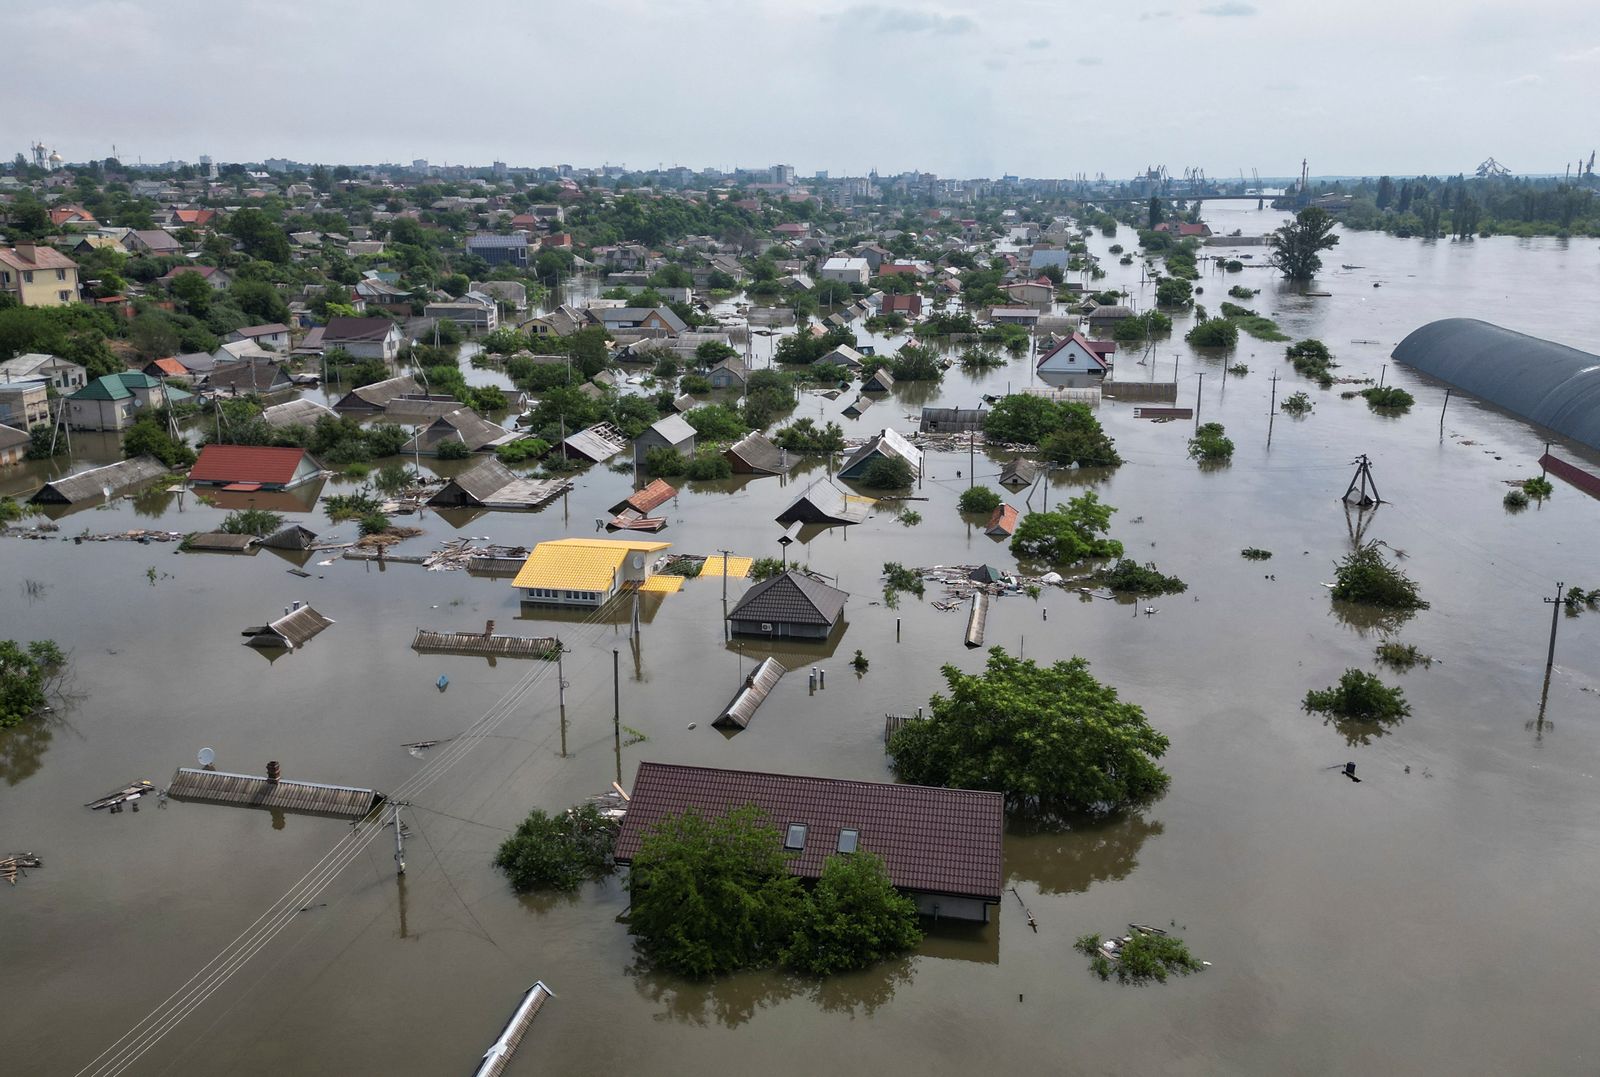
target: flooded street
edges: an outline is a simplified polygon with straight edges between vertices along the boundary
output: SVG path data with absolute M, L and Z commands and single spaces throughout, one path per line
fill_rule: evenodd
M 1600 244 L 1552 239 L 1425 243 L 1357 232 L 1326 254 L 1321 299 L 1292 294 L 1264 267 L 1226 275 L 1203 263 L 1200 302 L 1215 311 L 1233 283 L 1263 290 L 1248 306 L 1330 346 L 1344 376 L 1380 376 L 1417 396 L 1412 413 L 1391 419 L 1295 375 L 1278 345 L 1243 337 L 1228 357 L 1196 355 L 1182 340 L 1186 315 L 1143 367 L 1122 355 L 1118 378 L 1179 378 L 1179 402 L 1224 425 L 1237 447 L 1231 466 L 1203 471 L 1185 455 L 1193 423 L 1134 420 L 1132 403 L 1104 401 L 1098 413 L 1127 463 L 1106 475 L 1054 474 L 1051 503 L 1094 485 L 1128 554 L 1187 580 L 1188 593 L 1130 605 L 1055 590 L 993 603 L 987 641 L 1044 661 L 1078 654 L 1169 737 L 1170 792 L 1145 810 L 1061 832 L 1008 834 L 1005 879 L 1039 921 L 1033 933 L 1010 891 L 987 928 L 940 928 L 908 959 L 820 984 L 772 972 L 695 985 L 637 967 L 615 878 L 568 896 L 517 898 L 489 862 L 498 843 L 532 806 L 558 810 L 624 780 L 642 759 L 884 780 L 883 715 L 925 706 L 945 662 L 974 671 L 985 655 L 962 647 L 964 616 L 909 597 L 883 605 L 881 565 L 1017 564 L 954 505 L 970 471 L 967 452 L 930 453 L 915 527 L 881 507 L 865 524 L 810 536 L 787 552 L 848 590 L 847 630 L 828 647 L 776 651 L 791 670 L 745 732 L 728 738 L 709 723 L 769 644 L 724 642 L 721 578 L 645 600 L 637 639 L 624 608 L 595 620 L 522 614 L 509 581 L 405 566 L 301 559 L 175 553 L 176 544 L 65 542 L 80 530 L 209 530 L 226 512 L 171 493 L 66 515 L 54 541 L 0 540 L 2 638 L 55 639 L 72 652 L 71 704 L 55 721 L 0 735 L 0 852 L 34 850 L 46 865 L 1 894 L 3 1034 L 18 1073 L 73 1074 L 182 985 L 350 833 L 347 822 L 184 802 L 110 815 L 80 806 L 138 777 L 163 784 L 209 746 L 220 769 L 254 773 L 279 759 L 285 777 L 394 790 L 443 756 L 413 758 L 401 745 L 467 729 L 531 673 L 538 677 L 503 722 L 409 796 L 406 877 L 397 882 L 388 831 L 352 850 L 316 899 L 133 1068 L 133 1073 L 457 1073 L 474 1063 L 535 978 L 555 990 L 507 1072 L 699 1074 L 737 1066 L 776 1075 L 1014 1070 L 1055 1073 L 1592 1072 L 1600 1035 L 1589 1019 L 1600 875 L 1600 613 L 1560 619 L 1555 674 L 1542 720 L 1540 692 L 1555 581 L 1600 588 L 1600 503 L 1561 483 L 1543 505 L 1508 514 L 1502 481 L 1536 475 L 1544 438 L 1526 424 L 1455 394 L 1440 426 L 1444 390 L 1387 359 L 1402 336 L 1436 317 L 1469 316 L 1600 351 Z M 1324 585 L 1358 525 L 1396 549 L 1431 605 L 1394 633 L 1440 661 L 1399 675 L 1413 714 L 1381 732 L 1326 724 L 1299 704 L 1350 666 L 1372 669 L 1378 628 L 1331 603 Z M 789 476 L 684 484 L 661 536 L 677 552 L 779 556 L 777 515 L 826 465 Z M 464 535 L 517 544 L 587 534 L 632 487 L 631 476 L 593 467 L 540 513 L 406 518 L 426 531 L 394 551 L 417 554 Z M 1177 925 L 1208 971 L 1141 991 L 1096 981 L 1071 941 L 1133 922 Z M 923 404 L 963 405 L 1034 381 L 1027 356 L 975 378 L 953 368 L 938 387 L 905 382 L 858 421 L 838 418 L 852 397 L 803 396 L 795 415 L 839 420 L 849 435 L 912 428 Z M 488 618 L 513 633 L 564 638 L 567 724 L 560 722 L 554 664 L 414 654 L 415 629 L 480 630 Z M 303 649 L 270 662 L 237 634 L 300 599 L 337 622 Z M 1364 453 L 1387 503 L 1358 521 L 1338 500 Z M 1137 241 L 1127 228 L 1089 243 L 1143 310 L 1154 294 L 1106 248 Z M 1261 234 L 1284 215 L 1208 203 L 1212 229 Z M 1307 417 L 1269 416 L 1274 371 L 1279 399 L 1304 389 L 1316 404 Z M 328 540 L 356 536 L 318 511 L 291 516 Z M 622 752 L 613 753 L 612 654 L 620 661 Z M 35 488 L 43 473 L 33 464 L 0 477 L 0 493 Z M 1600 458 L 1557 441 L 1556 452 L 1593 469 Z M 827 690 L 808 694 L 804 667 L 827 669 Z M 978 457 L 979 481 L 992 485 L 1003 459 Z M 859 648 L 872 664 L 859 678 L 846 663 Z M 1274 551 L 1264 563 L 1238 556 L 1249 545 Z M 1328 768 L 1357 761 L 1360 785 Z

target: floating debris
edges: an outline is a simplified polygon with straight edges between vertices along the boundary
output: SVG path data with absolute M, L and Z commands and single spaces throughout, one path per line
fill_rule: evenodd
M 42 861 L 33 853 L 19 853 L 0 858 L 0 878 L 14 886 L 19 875 L 26 877 L 27 869 L 42 867 Z
M 157 792 L 155 785 L 149 780 L 137 780 L 99 799 L 89 802 L 85 806 L 93 810 L 109 808 L 114 812 L 119 810 L 123 804 Z

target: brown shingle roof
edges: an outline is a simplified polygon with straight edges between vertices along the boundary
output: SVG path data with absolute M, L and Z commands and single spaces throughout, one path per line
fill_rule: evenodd
M 735 620 L 833 626 L 842 612 L 848 594 L 796 571 L 791 570 L 754 585 L 738 601 L 728 615 L 728 619 Z
M 836 853 L 841 829 L 859 830 L 859 848 L 880 856 L 894 885 L 907 890 L 998 901 L 1002 894 L 1003 795 L 998 793 L 642 762 L 637 772 L 631 800 L 615 847 L 616 860 L 631 863 L 645 834 L 663 818 L 691 809 L 714 817 L 748 804 L 756 805 L 781 832 L 796 822 L 808 826 L 804 849 L 788 858 L 790 873 L 806 878 L 819 878 L 826 858 Z

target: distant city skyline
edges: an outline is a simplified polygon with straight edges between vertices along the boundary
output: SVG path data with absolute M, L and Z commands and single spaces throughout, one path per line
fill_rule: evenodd
M 635 0 L 550 7 L 484 0 L 465 10 L 397 0 L 381 8 L 260 0 L 214 5 L 192 0 L 90 0 L 70 7 L 38 5 L 7 14 L 11 84 L 36 88 L 0 115 L 0 143 L 7 158 L 39 139 L 71 162 L 117 155 L 127 162 L 213 157 L 218 163 L 279 158 L 330 164 L 402 163 L 539 165 L 752 168 L 792 163 L 799 177 L 931 172 L 943 177 L 1129 178 L 1156 164 L 1177 175 L 1196 165 L 1215 179 L 1296 175 L 1305 156 L 1314 175 L 1466 174 L 1491 155 L 1519 174 L 1553 174 L 1592 151 L 1600 133 L 1573 129 L 1574 106 L 1600 92 L 1600 8 L 1572 0 L 1532 0 L 1517 6 L 1462 0 L 1447 7 L 1350 0 L 1335 12 L 1286 0 L 1155 0 L 1123 10 L 1030 0 L 1005 4 L 820 1 L 802 8 L 758 0 L 685 0 L 669 9 Z

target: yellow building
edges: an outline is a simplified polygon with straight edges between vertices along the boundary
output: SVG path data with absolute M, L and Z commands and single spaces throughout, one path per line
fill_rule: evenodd
M 54 249 L 29 243 L 19 243 L 13 248 L 0 248 L 0 290 L 10 294 L 25 306 L 58 306 L 76 302 L 79 297 L 78 266 L 72 259 Z
M 627 584 L 642 585 L 650 578 L 654 556 L 669 547 L 671 543 L 613 539 L 566 538 L 537 544 L 513 581 L 525 604 L 599 608 L 610 600 Z

